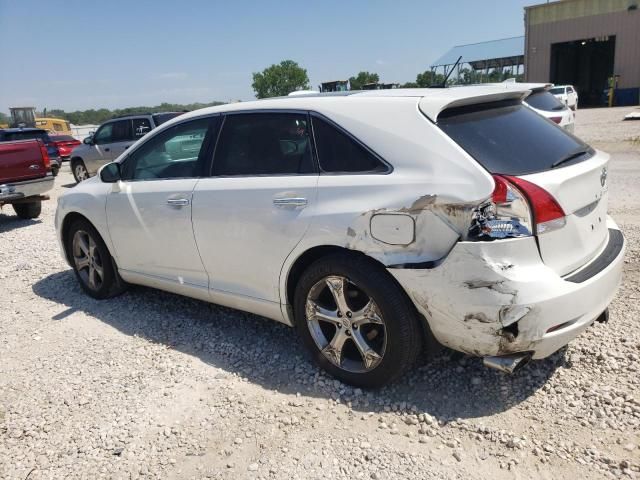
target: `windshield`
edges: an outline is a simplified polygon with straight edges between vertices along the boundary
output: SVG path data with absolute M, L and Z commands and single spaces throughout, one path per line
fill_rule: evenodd
M 547 111 L 559 111 L 563 110 L 567 108 L 563 103 L 550 93 L 547 91 L 540 91 L 532 94 L 525 99 L 525 102 L 532 107 L 540 110 Z
M 444 111 L 438 118 L 438 124 L 442 130 L 491 173 L 514 175 L 524 175 L 549 170 L 562 160 L 571 156 L 571 160 L 561 162 L 563 166 L 584 161 L 593 154 L 593 150 L 580 140 L 520 103 L 506 102 L 497 102 L 466 108 L 457 108 Z M 577 155 L 581 151 L 586 153 Z

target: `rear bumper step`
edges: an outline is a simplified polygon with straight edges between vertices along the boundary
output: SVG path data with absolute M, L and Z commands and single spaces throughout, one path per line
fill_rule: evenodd
M 576 283 L 581 283 L 595 276 L 609 265 L 616 259 L 623 247 L 624 243 L 624 238 L 622 232 L 619 230 L 608 228 L 609 239 L 605 248 L 601 254 L 585 268 L 563 279 L 566 281 Z

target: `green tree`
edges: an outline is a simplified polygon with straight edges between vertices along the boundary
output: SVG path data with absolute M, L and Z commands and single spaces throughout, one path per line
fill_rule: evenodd
M 354 78 L 353 76 L 349 78 L 350 86 L 351 90 L 361 90 L 364 85 L 371 83 L 375 83 L 379 82 L 379 75 L 376 73 L 365 71 L 360 71 Z
M 306 69 L 299 66 L 295 61 L 289 60 L 285 60 L 278 64 L 274 64 L 260 72 L 254 72 L 252 86 L 258 99 L 279 96 L 285 96 L 296 90 L 309 89 L 309 80 Z
M 6 123 L 6 124 L 10 123 L 10 119 L 9 115 L 2 112 L 0 112 L 0 124 L 2 124 Z
M 429 87 L 433 85 L 441 85 L 445 79 L 444 75 L 435 73 L 430 70 L 428 70 L 418 74 L 416 78 L 416 83 L 418 87 L 423 88 Z

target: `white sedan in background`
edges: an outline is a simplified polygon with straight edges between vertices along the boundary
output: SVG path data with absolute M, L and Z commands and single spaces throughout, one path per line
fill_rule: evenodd
M 609 155 L 595 150 L 522 105 L 529 87 L 478 86 L 465 88 L 388 90 L 304 95 L 211 107 L 184 114 L 150 132 L 92 178 L 82 182 L 59 198 L 55 222 L 63 254 L 87 295 L 103 300 L 124 291 L 128 283 L 144 285 L 251 312 L 294 326 L 317 363 L 341 380 L 367 388 L 385 384 L 411 368 L 423 350 L 431 351 L 438 343 L 483 358 L 486 365 L 511 373 L 529 360 L 547 357 L 605 315 L 621 279 L 625 239 L 607 212 Z
M 578 94 L 574 87 L 570 85 L 555 85 L 548 91 L 557 98 L 569 108 L 575 111 L 578 107 Z

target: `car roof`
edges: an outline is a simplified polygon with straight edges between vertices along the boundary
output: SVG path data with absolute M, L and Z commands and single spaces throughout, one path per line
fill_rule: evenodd
M 502 84 L 491 85 L 479 85 L 456 88 L 404 88 L 394 89 L 317 93 L 305 93 L 293 96 L 279 97 L 207 107 L 186 113 L 167 122 L 168 125 L 209 114 L 258 110 L 280 109 L 303 110 L 321 110 L 325 106 L 339 102 L 357 102 L 363 100 L 379 100 L 384 103 L 393 99 L 414 99 L 419 105 L 421 111 L 434 122 L 439 113 L 447 108 L 462 106 L 471 104 L 510 99 L 521 99 L 527 96 L 531 91 L 526 84 L 512 84 L 507 88 Z

